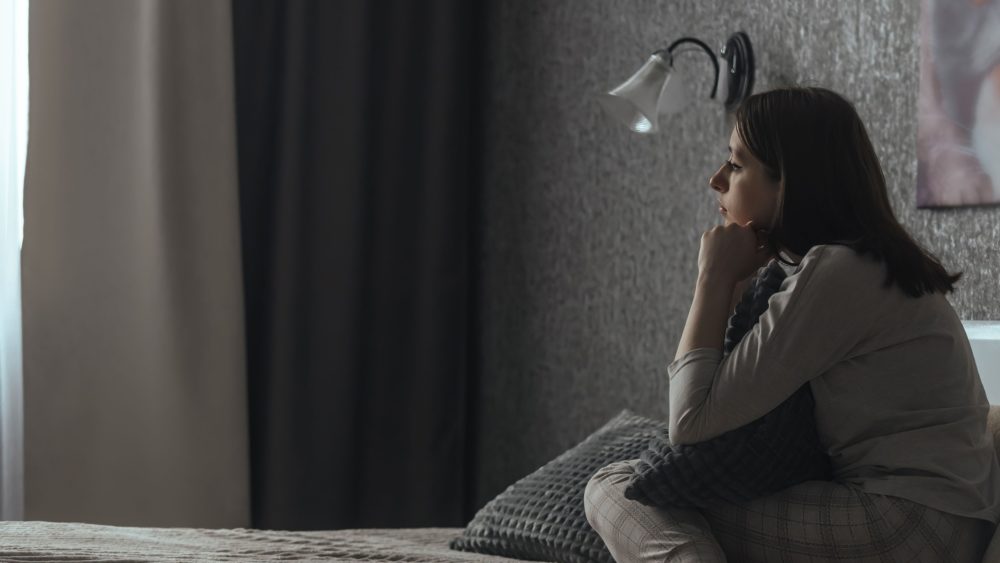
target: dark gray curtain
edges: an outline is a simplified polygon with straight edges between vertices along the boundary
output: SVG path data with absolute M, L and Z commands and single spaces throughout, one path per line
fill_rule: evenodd
M 252 515 L 254 527 L 296 529 L 367 527 L 462 526 L 471 517 L 475 430 L 477 290 L 481 75 L 485 27 L 480 3 L 461 0 L 301 0 L 295 1 L 233 0 L 239 173 L 250 401 Z

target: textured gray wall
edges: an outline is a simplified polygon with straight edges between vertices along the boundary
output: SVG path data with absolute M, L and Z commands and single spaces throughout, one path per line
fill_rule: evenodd
M 915 206 L 919 4 L 911 0 L 780 0 L 749 2 L 718 0 L 587 0 L 499 0 L 493 14 L 486 178 L 485 290 L 479 504 L 573 445 L 625 406 L 645 416 L 667 417 L 666 366 L 672 359 L 692 294 L 699 235 L 720 220 L 706 181 L 724 159 L 731 125 L 719 106 L 701 98 L 684 114 L 663 122 L 663 135 L 637 136 L 605 119 L 593 97 L 622 81 L 656 49 L 683 35 L 697 36 L 716 49 L 732 31 L 745 30 L 753 43 L 758 63 L 756 92 L 790 82 L 830 87 L 855 102 L 883 162 L 896 212 L 905 226 L 951 268 L 966 272 L 952 302 L 963 319 L 1000 319 L 1000 207 L 918 211 Z M 695 94 L 708 98 L 710 64 L 704 54 L 689 53 L 677 62 L 696 78 Z

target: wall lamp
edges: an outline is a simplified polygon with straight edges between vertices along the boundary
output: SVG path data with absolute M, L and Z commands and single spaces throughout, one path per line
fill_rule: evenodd
M 705 43 L 695 38 L 687 37 L 677 39 L 666 48 L 654 52 L 642 67 L 623 83 L 609 92 L 598 97 L 602 106 L 614 119 L 627 125 L 632 131 L 643 134 L 651 134 L 658 131 L 658 115 L 680 112 L 687 103 L 686 85 L 683 77 L 674 66 L 674 57 L 682 53 L 699 50 L 695 48 L 678 49 L 681 45 L 694 44 L 710 56 L 715 78 L 709 98 L 723 103 L 727 111 L 733 111 L 752 91 L 754 79 L 754 56 L 748 36 L 743 31 L 732 34 L 720 50 L 720 54 L 726 65 L 725 71 L 720 73 L 719 59 Z

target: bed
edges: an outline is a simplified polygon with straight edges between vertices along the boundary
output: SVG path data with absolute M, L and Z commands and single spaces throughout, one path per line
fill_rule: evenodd
M 66 562 L 157 561 L 168 562 L 223 561 L 406 561 L 410 562 L 451 561 L 510 562 L 516 559 L 457 551 L 448 548 L 448 541 L 462 533 L 462 528 L 359 529 L 328 531 L 275 531 L 248 529 L 151 528 L 109 526 L 93 524 L 29 521 L 25 522 L 0 522 L 0 562 L 28 562 L 53 561 Z
M 40 521 L 0 521 L 0 562 L 87 562 L 154 561 L 158 562 L 237 561 L 408 561 L 413 562 L 450 561 L 511 562 L 523 560 L 450 549 L 449 542 L 463 534 L 463 528 L 434 527 L 389 529 L 373 528 L 324 531 L 276 531 L 239 528 L 223 529 L 129 527 L 76 523 L 63 523 Z M 554 490 L 553 475 L 544 476 L 547 469 L 579 471 L 580 452 L 608 449 L 617 431 L 633 440 L 645 441 L 645 436 L 633 435 L 628 422 L 638 417 L 626 410 L 581 444 L 517 483 L 490 503 L 507 496 L 507 503 L 521 493 L 540 499 L 543 490 Z M 588 551 L 578 552 L 592 555 L 584 558 L 552 542 L 548 532 L 537 527 L 537 518 L 522 530 L 537 544 L 553 550 L 542 552 L 559 554 L 559 560 L 574 561 L 607 560 Z M 988 427 L 1000 447 L 1000 406 L 995 405 L 990 409 Z M 1000 563 L 1000 536 L 998 532 L 986 555 L 984 562 Z M 510 529 L 501 529 L 494 536 L 511 539 Z

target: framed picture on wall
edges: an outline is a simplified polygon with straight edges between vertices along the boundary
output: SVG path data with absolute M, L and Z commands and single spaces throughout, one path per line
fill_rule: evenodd
M 917 207 L 958 206 L 1000 204 L 1000 0 L 922 0 L 920 23 L 920 77 L 918 101 L 917 180 Z

